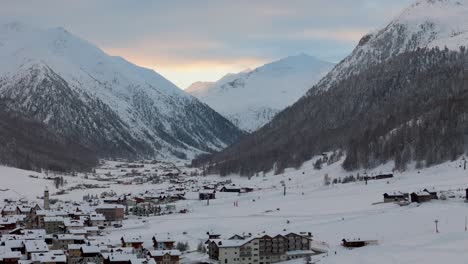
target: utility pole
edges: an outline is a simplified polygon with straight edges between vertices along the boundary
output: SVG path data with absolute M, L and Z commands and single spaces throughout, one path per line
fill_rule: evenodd
M 440 221 L 436 220 L 434 221 L 435 223 L 436 233 L 439 233 L 438 226 L 438 222 Z

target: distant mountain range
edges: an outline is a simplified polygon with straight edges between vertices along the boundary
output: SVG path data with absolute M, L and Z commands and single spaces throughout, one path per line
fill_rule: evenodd
M 468 103 L 468 53 L 465 47 L 468 43 L 468 0 L 419 0 L 406 9 L 384 28 L 364 36 L 351 54 L 342 61 L 311 89 L 295 104 L 276 115 L 274 119 L 259 130 L 219 153 L 194 160 L 194 165 L 203 164 L 209 167 L 209 171 L 223 174 L 236 173 L 251 175 L 256 172 L 274 170 L 279 173 L 287 167 L 300 167 L 303 162 L 326 151 L 345 150 L 347 155 L 342 167 L 346 169 L 370 168 L 389 161 L 395 161 L 395 169 L 403 170 L 410 161 L 416 161 L 416 166 L 427 166 L 456 158 L 468 151 Z
M 154 71 L 139 67 L 119 57 L 110 56 L 92 44 L 73 35 L 63 28 L 41 29 L 19 23 L 12 23 L 0 26 L 0 98 L 7 102 L 6 108 L 19 113 L 46 126 L 48 130 L 59 137 L 91 149 L 100 158 L 134 158 L 138 157 L 183 158 L 193 157 L 197 154 L 220 150 L 238 140 L 243 134 L 237 127 L 213 110 L 193 97 L 183 91 Z
M 256 130 L 271 120 L 280 111 L 297 101 L 300 97 L 333 68 L 334 64 L 329 62 L 323 61 L 311 56 L 304 54 L 300 54 L 266 64 L 253 70 L 248 70 L 235 74 L 229 74 L 214 83 L 210 82 L 196 82 L 185 90 L 223 115 L 240 128 L 246 131 L 251 132 Z

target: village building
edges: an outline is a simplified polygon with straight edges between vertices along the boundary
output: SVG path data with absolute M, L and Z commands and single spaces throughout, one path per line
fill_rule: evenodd
M 410 198 L 411 196 L 411 202 L 421 203 L 426 202 L 427 202 L 434 199 L 438 199 L 437 192 L 430 192 L 425 189 L 424 191 L 420 192 L 415 192 L 411 193 Z
M 123 221 L 124 217 L 124 206 L 120 205 L 102 204 L 104 205 L 101 205 L 96 208 L 96 212 L 101 214 L 105 217 L 106 221 L 106 225 L 110 225 L 113 223 L 120 223 Z
M 409 197 L 409 193 L 395 192 L 393 193 L 384 193 L 383 195 L 385 204 L 386 203 L 393 202 L 408 201 Z
M 314 255 L 319 253 L 311 250 L 311 243 L 312 239 L 310 234 L 305 235 L 293 233 L 270 235 L 265 234 L 258 237 L 250 237 L 246 239 L 231 239 L 223 240 L 219 239 L 207 240 L 208 253 L 211 259 L 218 260 L 220 264 L 250 264 L 254 263 L 263 264 L 267 264 Z
M 30 258 L 32 253 L 44 253 L 49 251 L 48 245 L 46 244 L 44 240 L 26 240 L 22 242 L 24 246 L 24 254 Z
M 47 234 L 56 234 L 63 233 L 64 231 L 64 221 L 63 217 L 55 216 L 51 216 L 53 217 L 44 217 L 43 222 L 44 220 L 44 230 L 45 228 Z
M 215 191 L 211 191 L 207 190 L 209 191 L 200 191 L 199 194 L 199 200 L 212 200 L 216 198 L 216 193 Z
M 41 253 L 32 253 L 30 259 L 33 264 L 63 264 L 67 263 L 67 258 L 63 251 L 61 250 L 52 250 L 52 251 Z
M 104 261 L 101 263 L 106 264 L 127 264 L 132 260 L 137 258 L 136 256 L 132 254 L 120 253 L 101 253 L 101 259 Z
M 178 250 L 151 250 L 153 251 L 149 251 L 149 256 L 154 259 L 156 263 L 161 264 L 179 264 L 180 256 L 180 251 Z
M 0 218 L 0 234 L 7 234 L 9 233 L 16 228 L 17 228 L 17 218 L 12 216 L 13 217 L 6 217 Z
M 342 241 L 342 245 L 343 247 L 352 248 L 357 248 L 366 246 L 371 245 L 377 245 L 379 241 L 375 240 L 359 240 L 361 239 L 351 240 L 343 239 Z
M 136 251 L 142 251 L 143 247 L 144 240 L 139 236 L 135 237 L 125 236 L 121 238 L 122 246 L 123 247 L 130 247 L 134 249 Z
M 103 214 L 94 213 L 90 215 L 87 218 L 88 225 L 96 227 L 101 228 L 105 227 L 106 218 L 105 217 Z
M 68 249 L 68 245 L 75 244 L 84 244 L 86 243 L 86 239 L 85 237 L 81 235 L 65 234 L 59 234 L 54 236 L 53 243 L 53 248 L 56 249 Z
M 0 246 L 0 263 L 11 264 L 16 264 L 21 259 L 22 255 L 20 251 L 12 251 L 11 248 L 4 246 Z
M 167 237 L 161 238 L 162 237 L 153 236 L 152 238 L 154 250 L 170 250 L 174 249 L 174 247 L 175 241 L 172 239 Z
M 150 258 L 149 259 L 147 258 L 140 258 L 136 259 L 132 259 L 130 260 L 130 264 L 156 264 L 156 261 L 154 259 Z

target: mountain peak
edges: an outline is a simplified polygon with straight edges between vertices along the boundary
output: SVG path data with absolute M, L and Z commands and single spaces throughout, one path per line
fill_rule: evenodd
M 268 63 L 253 70 L 245 71 L 235 74 L 228 74 L 213 84 L 203 87 L 203 89 L 195 89 L 186 90 L 229 119 L 239 127 L 247 131 L 254 131 L 272 119 L 276 113 L 293 103 L 298 99 L 335 65 L 332 63 L 322 61 L 304 53 L 288 57 Z
M 192 156 L 199 153 L 220 149 L 231 143 L 242 134 L 234 125 L 211 109 L 180 89 L 162 76 L 151 70 L 137 66 L 123 59 L 110 56 L 96 46 L 74 35 L 61 27 L 45 29 L 41 29 L 14 22 L 0 28 L 1 47 L 0 52 L 0 95 L 12 102 L 12 110 L 30 115 L 37 121 L 47 124 L 51 130 L 82 144 L 96 148 L 102 156 L 113 157 L 159 157 Z

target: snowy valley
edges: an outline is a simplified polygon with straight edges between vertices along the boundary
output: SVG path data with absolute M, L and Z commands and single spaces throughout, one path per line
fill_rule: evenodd
M 351 53 L 336 65 L 303 53 L 277 60 L 254 69 L 227 75 L 215 82 L 195 82 L 184 91 L 155 71 L 138 66 L 120 57 L 109 55 L 96 46 L 60 27 L 45 29 L 17 22 L 0 25 L 0 263 L 34 264 L 326 264 L 465 263 L 468 258 L 468 163 L 468 0 L 416 0 L 385 26 L 362 37 Z M 205 47 L 212 52 L 222 44 L 197 35 L 196 41 L 169 40 L 166 46 L 181 48 L 172 67 L 181 73 L 187 69 L 177 63 L 205 54 L 196 48 Z M 287 10 L 263 8 L 261 16 L 270 18 L 289 14 Z M 222 57 L 195 64 L 201 68 L 226 63 Z M 321 32 L 303 33 L 283 38 L 308 38 Z M 240 57 L 240 51 L 236 63 L 255 61 Z
M 465 189 L 468 185 L 467 171 L 463 168 L 464 160 L 449 162 L 426 169 L 410 169 L 403 173 L 394 173 L 390 179 L 362 181 L 324 185 L 324 178 L 326 174 L 332 179 L 358 175 L 369 176 L 390 173 L 394 164 L 390 163 L 370 171 L 345 172 L 341 167 L 339 161 L 329 165 L 325 163 L 320 170 L 314 169 L 315 158 L 297 170 L 291 169 L 280 175 L 260 174 L 249 179 L 233 175 L 228 177 L 210 176 L 190 176 L 191 170 L 178 163 L 180 174 L 171 176 L 164 180 L 165 176 L 159 176 L 163 182 L 155 184 L 139 184 L 131 177 L 117 184 L 118 179 L 125 179 L 121 170 L 115 168 L 119 163 L 107 163 L 95 172 L 102 178 L 113 176 L 119 178 L 108 181 L 95 181 L 92 175 L 63 176 L 67 184 L 56 189 L 52 180 L 40 179 L 46 175 L 2 167 L 1 171 L 7 180 L 0 194 L 1 198 L 13 201 L 20 198 L 42 203 L 41 197 L 46 187 L 51 192 L 51 200 L 59 199 L 53 206 L 63 206 L 67 208 L 72 205 L 89 208 L 88 201 L 83 201 L 83 196 L 96 195 L 103 198 L 92 200 L 107 203 L 116 203 L 116 199 L 100 194 L 112 190 L 114 198 L 126 196 L 129 201 L 148 194 L 181 188 L 185 194 L 185 199 L 173 202 L 175 213 L 152 216 L 136 216 L 130 215 L 123 220 L 122 227 L 107 227 L 99 237 L 89 237 L 92 244 L 118 244 L 121 237 L 128 236 L 129 231 L 146 244 L 151 244 L 151 237 L 156 234 L 189 244 L 190 251 L 181 255 L 181 263 L 192 263 L 198 261 L 210 261 L 207 254 L 196 252 L 197 245 L 208 239 L 207 232 L 220 235 L 225 239 L 235 234 L 240 235 L 250 233 L 254 236 L 292 232 L 311 232 L 313 236 L 312 248 L 327 251 L 311 258 L 316 263 L 361 263 L 365 260 L 374 263 L 420 263 L 424 262 L 435 263 L 448 259 L 454 262 L 462 262 L 467 256 L 468 234 L 465 230 L 466 207 L 465 198 Z M 437 192 L 440 199 L 421 203 L 412 203 L 406 206 L 401 206 L 395 203 L 383 203 L 383 194 L 395 192 L 419 192 L 424 189 Z M 347 250 L 340 243 L 344 239 L 377 240 L 377 245 Z M 65 189 L 82 183 L 103 185 L 110 184 L 107 188 L 68 191 L 64 194 L 55 194 L 58 189 Z M 219 183 L 216 196 L 208 202 L 200 199 L 198 193 L 205 192 L 204 187 Z M 222 186 L 253 188 L 250 192 L 237 193 L 221 192 Z M 167 165 L 148 164 L 134 171 L 145 171 L 152 168 Z M 34 186 L 26 194 L 23 187 L 34 182 Z M 439 234 L 435 230 L 434 220 L 438 220 Z M 38 179 L 29 178 L 29 174 L 36 175 Z M 167 203 L 160 203 L 162 207 L 167 207 Z M 138 203 L 129 208 L 144 204 Z M 127 185 L 125 181 L 133 182 Z
M 235 74 L 228 74 L 214 83 L 198 82 L 187 88 L 186 91 L 208 105 L 227 118 L 234 124 L 245 131 L 252 132 L 256 130 L 272 120 L 275 115 L 282 110 L 296 101 L 302 96 L 333 68 L 334 64 L 316 58 L 305 54 L 300 54 L 266 64 L 253 70 L 248 70 Z

